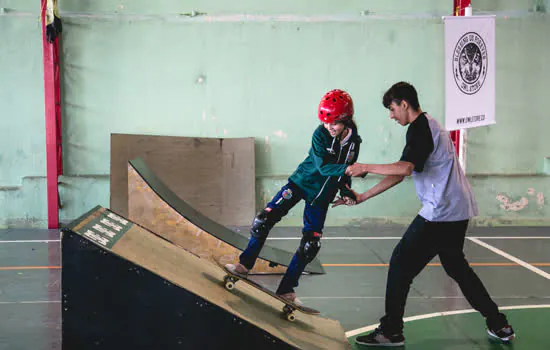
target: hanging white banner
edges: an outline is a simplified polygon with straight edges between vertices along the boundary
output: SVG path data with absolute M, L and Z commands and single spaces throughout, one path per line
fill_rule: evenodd
M 495 123 L 495 16 L 448 16 L 443 17 L 445 25 L 445 125 L 447 130 L 464 129 L 488 125 Z

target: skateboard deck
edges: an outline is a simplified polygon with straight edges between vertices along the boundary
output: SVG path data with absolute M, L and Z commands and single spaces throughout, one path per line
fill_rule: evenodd
M 319 311 L 308 307 L 303 306 L 299 306 L 279 296 L 274 292 L 251 280 L 247 278 L 233 273 L 228 270 L 225 266 L 218 262 L 217 264 L 226 274 L 223 280 L 225 288 L 228 290 L 234 289 L 236 282 L 241 281 L 250 285 L 271 296 L 276 299 L 285 304 L 282 310 L 283 316 L 287 320 L 292 322 L 296 320 L 295 312 L 296 310 L 305 314 L 312 315 L 318 315 L 321 313 Z

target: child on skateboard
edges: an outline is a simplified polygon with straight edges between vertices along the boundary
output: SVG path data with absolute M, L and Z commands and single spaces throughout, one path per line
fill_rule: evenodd
M 271 229 L 301 200 L 305 200 L 305 209 L 303 215 L 302 239 L 276 292 L 281 297 L 297 305 L 302 305 L 295 292 L 299 279 L 307 264 L 313 260 L 320 250 L 322 233 L 329 205 L 333 201 L 340 189 L 339 202 L 349 205 L 355 204 L 354 193 L 345 186 L 351 184 L 351 178 L 345 175 L 346 168 L 357 161 L 361 140 L 353 119 L 354 111 L 352 97 L 344 90 L 332 90 L 324 95 L 318 107 L 318 117 L 322 124 L 317 127 L 313 134 L 311 147 L 306 158 L 289 178 L 287 182 L 260 213 L 254 219 L 251 227 L 248 245 L 239 257 L 239 262 L 235 264 L 227 264 L 226 268 L 233 273 L 245 277 L 253 267 Z

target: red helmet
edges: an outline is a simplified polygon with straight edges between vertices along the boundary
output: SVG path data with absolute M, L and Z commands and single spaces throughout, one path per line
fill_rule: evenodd
M 336 89 L 328 92 L 323 96 L 318 108 L 318 117 L 321 122 L 325 123 L 344 122 L 352 119 L 354 112 L 353 102 L 351 96 L 343 90 Z

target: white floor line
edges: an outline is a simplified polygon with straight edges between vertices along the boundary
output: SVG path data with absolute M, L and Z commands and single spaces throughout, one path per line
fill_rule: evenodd
M 322 240 L 398 240 L 402 238 L 401 236 L 371 236 L 367 237 L 323 237 Z M 550 236 L 473 236 L 466 238 L 481 239 L 541 239 L 550 239 Z M 268 237 L 267 240 L 300 240 L 302 237 Z
M 4 240 L 0 240 L 0 244 L 5 243 L 51 243 L 60 242 L 60 240 L 10 240 L 8 241 Z
M 492 251 L 497 254 L 502 256 L 522 266 L 531 271 L 536 273 L 541 276 L 547 279 L 550 279 L 550 274 L 531 265 L 505 252 L 488 244 L 477 239 L 476 238 L 468 237 L 469 240 L 475 243 Z
M 317 297 L 308 297 L 300 296 L 299 299 L 302 300 L 351 300 L 374 299 L 384 299 L 384 296 L 359 296 L 339 297 L 335 296 Z M 529 296 L 491 296 L 492 299 L 550 299 L 550 296 L 539 296 L 535 297 Z M 467 300 L 462 296 L 428 296 L 424 297 L 420 296 L 411 296 L 407 299 L 423 299 L 421 300 L 430 299 L 462 299 Z
M 324 237 L 323 240 L 398 240 L 403 237 L 397 236 L 378 236 L 360 237 L 347 237 Z M 473 236 L 466 238 L 479 239 L 531 239 L 550 239 L 550 236 Z M 61 240 L 0 240 L 0 244 L 5 243 L 57 243 Z M 268 237 L 267 240 L 300 240 L 302 237 Z
M 483 239 L 550 239 L 550 236 L 474 236 L 470 237 L 466 237 L 468 238 Z
M 403 238 L 401 237 L 394 237 L 388 236 L 384 237 L 380 236 L 382 237 L 323 237 L 322 240 L 397 240 Z M 267 240 L 301 240 L 301 237 L 268 237 Z
M 425 319 L 443 316 L 463 314 L 478 312 L 473 309 L 464 309 L 466 310 L 447 311 L 421 315 L 403 318 L 403 322 L 407 322 Z M 550 308 L 550 304 L 542 304 L 540 305 L 521 305 L 515 306 L 499 307 L 499 310 L 529 309 L 546 308 Z M 349 331 L 345 333 L 346 337 L 350 337 L 373 330 L 379 325 L 379 323 L 372 325 Z
M 11 304 L 44 304 L 55 303 L 59 303 L 62 301 L 16 301 L 12 302 L 0 302 L 0 305 Z

